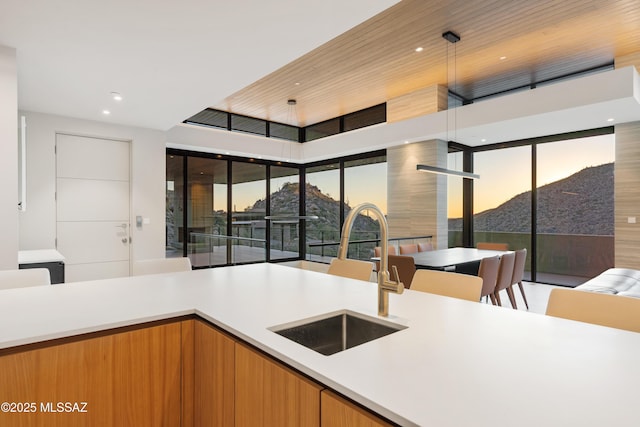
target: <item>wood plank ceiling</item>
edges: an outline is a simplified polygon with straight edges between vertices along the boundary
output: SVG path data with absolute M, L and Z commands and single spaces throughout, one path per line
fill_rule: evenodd
M 615 57 L 640 51 L 640 1 L 633 0 L 404 0 L 396 5 L 232 95 L 212 108 L 299 126 L 308 125 L 385 102 L 389 99 L 435 84 L 446 85 L 465 98 L 473 99 L 506 90 L 612 63 Z M 440 36 L 447 30 L 457 33 L 462 40 L 455 44 L 450 44 Z M 286 104 L 289 98 L 298 100 L 295 108 Z M 292 39 L 305 34 L 291 34 Z M 424 48 L 421 52 L 414 51 L 418 47 Z

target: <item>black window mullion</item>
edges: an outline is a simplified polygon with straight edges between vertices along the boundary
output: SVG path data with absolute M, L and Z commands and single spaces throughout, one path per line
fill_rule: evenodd
M 227 236 L 233 236 L 232 235 L 232 190 L 233 184 L 232 177 L 233 179 L 232 170 L 232 160 L 227 160 L 227 228 L 226 232 Z M 226 265 L 230 265 L 232 258 L 232 249 L 233 243 L 231 239 L 229 237 L 225 238 L 226 244 Z
M 339 231 L 341 231 L 344 224 L 345 218 L 344 210 L 345 202 L 345 196 L 344 175 L 345 177 L 344 168 L 345 162 L 343 158 L 339 163 L 339 201 L 340 205 L 339 214 Z
M 531 179 L 531 231 L 530 242 L 531 248 L 530 259 L 531 281 L 535 283 L 537 276 L 537 144 L 532 144 L 531 149 L 531 168 L 532 172 Z
M 474 241 L 473 212 L 473 179 L 463 179 L 463 228 L 462 243 L 463 247 L 473 247 L 475 243 Z M 468 149 L 462 151 L 463 157 L 463 171 L 468 172 L 473 172 L 473 159 L 474 153 Z
M 188 256 L 188 241 L 189 237 L 188 228 L 188 220 L 189 216 L 188 205 L 188 169 L 187 171 L 188 163 L 188 156 L 184 155 L 183 158 L 183 210 L 183 256 L 186 257 Z
M 270 217 L 271 213 L 271 187 L 270 183 L 271 177 L 271 165 L 267 165 L 266 170 L 266 182 L 265 215 Z M 271 220 L 265 220 L 265 226 L 266 232 L 265 239 L 266 261 L 269 262 L 271 253 Z
M 306 172 L 304 167 L 299 167 L 299 180 L 300 186 L 299 194 L 300 196 L 299 213 L 302 217 L 306 215 Z M 299 229 L 299 253 L 301 259 L 306 259 L 306 220 L 302 219 L 299 222 L 300 231 Z

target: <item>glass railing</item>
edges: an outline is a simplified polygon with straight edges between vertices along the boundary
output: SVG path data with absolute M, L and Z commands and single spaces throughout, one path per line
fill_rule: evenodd
M 266 261 L 266 240 L 257 238 L 233 236 L 222 235 L 218 234 L 196 233 L 190 233 L 189 251 L 188 255 L 194 267 L 207 267 Z
M 340 243 L 340 231 L 328 231 L 322 232 L 319 239 L 307 241 L 306 259 L 311 261 L 322 262 L 330 262 L 331 258 L 336 258 Z M 349 243 L 348 258 L 369 261 L 373 255 L 375 247 L 380 246 L 380 242 L 379 233 L 351 231 L 351 239 Z M 398 248 L 399 244 L 416 243 L 423 243 L 431 241 L 432 235 L 426 236 L 415 236 L 392 238 L 388 239 L 389 245 L 396 247 L 396 253 L 399 253 Z
M 537 233 L 536 282 L 572 286 L 576 286 L 614 266 L 614 236 L 598 235 L 578 235 Z M 526 266 L 525 280 L 531 280 L 531 235 L 527 233 L 483 232 L 474 232 L 474 242 L 495 242 L 508 243 L 510 249 L 515 250 L 525 248 L 529 250 Z M 461 241 L 461 231 L 449 231 L 449 247 L 461 246 L 457 242 Z

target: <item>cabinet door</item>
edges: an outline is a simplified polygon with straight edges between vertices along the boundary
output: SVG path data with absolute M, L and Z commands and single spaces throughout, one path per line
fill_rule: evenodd
M 0 401 L 20 403 L 22 411 L 26 404 L 36 411 L 31 413 L 9 412 L 0 412 L 0 425 L 5 426 L 169 426 L 180 426 L 181 390 L 181 325 L 177 322 L 103 336 L 0 356 Z
M 235 426 L 289 426 L 294 427 L 303 426 L 308 427 L 319 426 L 320 416 L 320 396 L 321 386 L 284 367 L 242 344 L 236 343 L 236 389 Z
M 330 391 L 324 390 L 321 394 L 321 423 L 322 427 L 368 427 L 389 426 L 393 425 L 386 422 L 369 412 L 344 399 Z
M 235 366 L 235 360 L 234 356 L 235 346 L 234 340 L 201 321 L 195 321 L 195 338 L 194 342 L 195 352 L 195 369 L 194 414 L 195 426 L 232 426 L 234 422 L 234 411 L 235 387 L 234 382 Z

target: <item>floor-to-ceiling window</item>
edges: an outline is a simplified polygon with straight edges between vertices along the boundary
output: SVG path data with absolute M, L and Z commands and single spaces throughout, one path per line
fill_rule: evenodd
M 531 188 L 531 145 L 479 152 L 474 154 L 474 173 L 479 174 L 481 178 L 473 182 L 473 236 L 475 244 L 479 242 L 492 242 L 507 243 L 511 250 L 528 249 L 528 259 L 531 253 L 531 221 L 532 217 L 531 204 L 532 193 Z M 526 268 L 525 277 L 529 277 L 530 268 Z
M 447 203 L 448 225 L 448 247 L 459 247 L 463 246 L 463 178 L 458 176 L 450 175 L 447 178 Z M 448 153 L 447 162 L 447 168 L 451 170 L 462 171 L 463 154 L 460 150 Z
M 365 202 L 373 204 L 380 208 L 384 215 L 387 216 L 387 169 L 386 156 L 382 155 L 363 159 L 344 161 L 344 195 L 343 214 L 345 218 L 351 209 Z M 378 245 L 380 225 L 375 218 L 368 215 L 367 211 L 363 211 L 354 222 L 350 239 L 359 242 L 350 245 L 348 258 L 368 260 L 373 253 L 373 248 Z
M 523 248 L 528 250 L 525 278 L 539 282 L 575 286 L 613 266 L 614 258 L 614 205 L 613 192 L 615 139 L 611 128 L 603 128 L 566 135 L 560 135 L 473 149 L 473 171 L 481 176 L 473 184 L 473 245 L 482 242 L 505 242 L 513 250 Z M 449 197 L 456 198 L 449 204 L 450 246 L 457 246 L 462 219 L 455 215 L 458 185 L 450 179 Z M 456 157 L 450 153 L 450 163 Z M 457 169 L 450 164 L 450 169 Z
M 187 229 L 182 234 L 186 237 L 187 247 L 187 255 L 191 260 L 192 265 L 198 267 L 227 264 L 227 248 L 228 242 L 226 238 L 227 232 L 227 162 L 222 160 L 187 156 Z
M 342 223 L 346 216 L 353 207 L 368 201 L 379 207 L 386 216 L 387 173 L 385 152 L 375 152 L 351 157 L 308 165 L 305 169 L 306 182 L 305 203 L 306 216 L 317 216 L 317 219 L 306 221 L 306 258 L 318 261 L 327 261 L 338 254 Z M 360 241 L 349 246 L 349 258 L 369 259 L 379 233 L 379 226 L 376 220 L 368 215 L 366 211 L 353 223 L 350 241 Z
M 305 193 L 306 205 L 305 209 L 308 216 L 317 216 L 317 219 L 306 221 L 306 246 L 307 259 L 316 260 L 324 260 L 336 256 L 338 247 L 335 243 L 339 241 L 341 224 L 340 211 L 340 166 L 339 161 L 327 164 L 306 168 L 306 184 Z
M 536 145 L 536 183 L 537 205 L 536 238 L 537 253 L 536 262 L 537 281 L 573 286 L 580 284 L 614 265 L 614 176 L 615 142 L 614 135 L 603 135 L 594 137 L 540 144 Z
M 367 201 L 376 204 L 386 213 L 386 154 L 382 151 L 318 163 L 307 167 L 288 163 L 167 149 L 167 256 L 188 256 L 195 267 L 204 267 L 305 258 L 325 261 L 337 255 L 342 223 L 351 206 Z M 368 259 L 378 233 L 378 222 L 364 214 L 356 223 L 354 230 L 358 238 L 373 240 L 353 250 L 361 253 L 360 258 Z M 305 177 L 305 186 L 301 188 L 301 176 Z
M 270 214 L 273 218 L 270 222 L 270 260 L 293 258 L 298 258 L 300 254 L 300 230 L 300 181 L 298 168 L 279 166 L 271 166 L 270 171 Z
M 165 225 L 166 257 L 183 257 L 184 241 L 185 243 L 183 226 L 184 212 L 184 166 L 185 156 L 171 154 L 166 156 L 166 184 Z
M 266 261 L 266 222 L 265 217 L 267 213 L 266 206 L 266 165 L 252 162 L 245 162 L 233 161 L 232 166 L 232 224 L 231 237 L 232 252 L 231 263 L 238 263 Z

